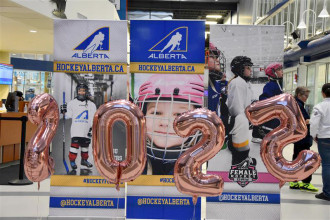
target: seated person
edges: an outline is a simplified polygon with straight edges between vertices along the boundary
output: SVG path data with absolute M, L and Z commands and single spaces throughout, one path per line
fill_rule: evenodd
M 23 95 L 24 94 L 20 91 L 16 91 L 14 92 L 9 92 L 6 100 L 5 106 L 8 112 L 15 112 L 16 109 L 15 108 L 16 96 L 17 98 L 17 103 L 18 101 L 22 101 L 24 100 Z M 18 107 L 18 104 L 17 105 Z

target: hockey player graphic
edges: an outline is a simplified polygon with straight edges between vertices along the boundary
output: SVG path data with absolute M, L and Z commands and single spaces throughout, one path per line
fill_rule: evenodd
M 78 84 L 76 88 L 77 97 L 70 101 L 67 106 L 66 104 L 61 106 L 61 112 L 64 113 L 67 118 L 72 118 L 71 133 L 71 145 L 69 155 L 70 164 L 73 170 L 78 169 L 75 161 L 80 147 L 81 149 L 81 165 L 90 168 L 93 166 L 88 160 L 89 154 L 88 149 L 91 142 L 91 129 L 94 115 L 96 111 L 96 105 L 88 99 L 88 89 L 87 85 L 83 84 Z
M 175 48 L 176 47 L 178 47 L 179 50 L 180 43 L 182 39 L 182 35 L 178 32 L 176 32 L 176 34 L 172 36 L 170 40 L 166 45 L 161 51 L 162 54 L 163 52 L 163 51 L 170 47 L 171 47 L 169 51 L 170 54 Z
M 196 134 L 188 138 L 182 138 L 177 135 L 173 129 L 173 122 L 176 117 L 186 111 L 202 107 L 203 103 L 203 80 L 201 76 L 197 75 L 165 75 L 157 74 L 150 77 L 139 89 L 139 95 L 137 99 L 137 105 L 140 106 L 146 117 L 147 137 L 148 174 L 152 173 L 154 175 L 173 175 L 174 165 L 179 156 L 196 143 L 200 134 Z
M 265 70 L 265 74 L 269 77 L 269 82 L 265 85 L 263 89 L 263 93 L 259 96 L 259 100 L 263 100 L 283 93 L 282 87 L 283 79 L 283 67 L 281 63 L 276 62 L 268 65 Z M 280 125 L 280 121 L 278 119 L 274 119 L 262 125 L 253 127 L 252 139 L 251 141 L 255 143 L 261 143 L 262 140 L 264 136 L 272 130 Z
M 89 45 L 88 45 L 84 51 L 84 53 L 88 53 L 87 52 L 89 49 L 91 54 L 92 53 L 101 45 L 101 48 L 99 49 L 102 49 L 102 43 L 103 45 L 102 41 L 104 40 L 105 36 L 102 32 L 99 32 L 93 39 Z
M 227 99 L 227 92 L 226 88 L 228 83 L 226 80 L 226 75 L 223 70 L 225 69 L 224 64 L 220 64 L 220 55 L 224 63 L 225 59 L 221 53 L 221 51 L 210 42 L 209 49 L 208 64 L 209 72 L 209 76 L 208 99 L 208 109 L 216 112 L 219 117 L 220 115 L 223 122 L 228 121 L 228 118 L 222 118 L 228 116 L 228 111 L 225 104 Z
M 230 115 L 231 116 L 230 121 L 230 130 L 229 134 L 228 147 L 232 153 L 232 163 L 233 165 L 241 163 L 244 160 L 248 158 L 249 154 L 249 122 L 245 114 L 245 108 L 252 103 L 253 95 L 249 81 L 251 77 L 252 72 L 251 68 L 253 64 L 251 61 L 251 59 L 245 56 L 236 56 L 231 63 L 231 70 L 235 76 L 228 84 L 228 95 L 227 104 Z M 253 161 L 255 162 L 255 158 Z

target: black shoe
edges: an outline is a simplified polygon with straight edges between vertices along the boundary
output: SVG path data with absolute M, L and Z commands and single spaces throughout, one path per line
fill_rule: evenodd
M 70 161 L 70 164 L 73 170 L 77 169 L 77 165 L 76 165 L 75 161 Z
M 330 197 L 327 197 L 323 192 L 314 196 L 316 197 L 316 198 L 328 201 L 330 201 Z
M 81 165 L 83 166 L 87 166 L 85 167 L 90 168 L 94 166 L 86 160 L 82 159 L 81 161 Z

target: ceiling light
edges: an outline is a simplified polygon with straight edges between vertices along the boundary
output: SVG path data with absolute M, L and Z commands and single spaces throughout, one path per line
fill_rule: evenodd
M 206 15 L 206 18 L 216 18 L 217 19 L 222 18 L 222 15 Z
M 306 29 L 307 27 L 304 21 L 301 21 L 297 27 L 299 29 Z
M 215 21 L 206 21 L 205 24 L 208 25 L 217 24 L 217 22 Z
M 325 9 L 327 8 L 323 8 L 323 9 L 318 16 L 318 17 L 325 18 L 329 17 L 329 14 L 327 10 Z
M 31 33 L 36 33 L 38 31 L 34 30 L 30 30 Z

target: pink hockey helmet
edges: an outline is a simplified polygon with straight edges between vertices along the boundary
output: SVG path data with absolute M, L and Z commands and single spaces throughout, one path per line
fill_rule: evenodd
M 276 62 L 274 63 L 269 64 L 265 70 L 265 74 L 270 77 L 273 78 L 278 78 L 278 77 L 275 72 L 278 69 L 282 69 L 283 67 L 281 63 Z
M 137 101 L 140 107 L 143 108 L 142 103 L 148 100 L 167 100 L 184 101 L 194 105 L 202 106 L 203 104 L 204 87 L 203 82 L 203 78 L 199 75 L 169 75 L 155 74 L 148 79 L 139 89 L 139 96 Z

